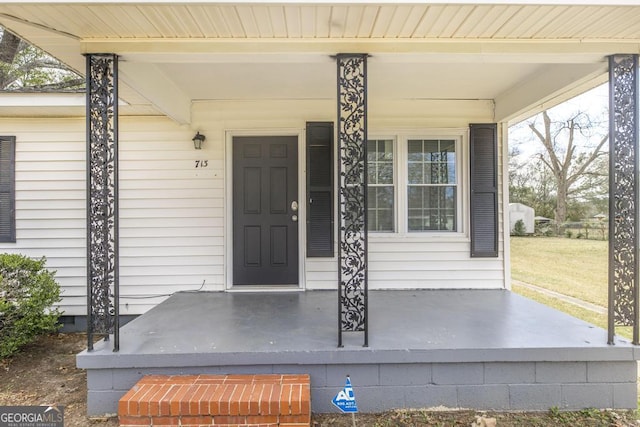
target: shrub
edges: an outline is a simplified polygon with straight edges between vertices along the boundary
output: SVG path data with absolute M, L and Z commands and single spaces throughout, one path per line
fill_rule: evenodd
M 45 269 L 46 258 L 36 260 L 20 255 L 12 254 L 0 254 L 0 359 L 5 358 L 17 352 L 21 346 L 34 340 L 38 335 L 57 330 L 59 313 L 58 308 L 51 308 L 53 304 L 60 301 L 60 288 L 54 277 L 55 273 Z
M 526 230 L 524 222 L 521 218 L 515 222 L 514 227 L 512 233 L 512 235 L 517 236 L 525 236 L 526 234 Z
M 571 237 L 572 239 L 573 234 L 574 233 L 570 230 L 566 230 L 565 233 L 565 237 L 570 239 Z

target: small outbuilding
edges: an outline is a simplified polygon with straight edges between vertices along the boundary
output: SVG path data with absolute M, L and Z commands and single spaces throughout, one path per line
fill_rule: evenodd
M 516 222 L 519 220 L 523 221 L 525 228 L 525 232 L 528 234 L 533 234 L 535 230 L 534 221 L 535 213 L 533 208 L 523 204 L 519 203 L 509 203 L 509 216 L 510 230 L 512 234 L 514 230 Z

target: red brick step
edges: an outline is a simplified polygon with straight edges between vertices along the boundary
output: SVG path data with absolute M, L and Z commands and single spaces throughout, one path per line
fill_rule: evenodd
M 144 377 L 120 399 L 118 409 L 120 427 L 159 426 L 167 426 L 200 427 L 205 426 L 248 427 L 309 427 L 311 419 L 310 392 L 310 375 L 202 375 L 180 376 L 151 375 Z

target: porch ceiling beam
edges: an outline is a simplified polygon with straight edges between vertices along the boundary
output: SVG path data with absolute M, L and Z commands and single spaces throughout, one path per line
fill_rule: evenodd
M 153 64 L 146 64 L 127 62 L 120 62 L 120 79 L 125 83 L 136 90 L 139 94 L 151 102 L 161 112 L 180 124 L 189 124 L 191 120 L 191 99 L 168 77 Z
M 607 75 L 607 63 L 603 61 L 599 63 L 585 64 L 560 64 L 548 65 L 527 80 L 501 94 L 495 98 L 495 121 L 499 122 L 506 121 L 514 122 L 524 118 L 523 114 L 530 115 L 555 105 L 555 100 L 562 101 L 573 95 L 577 95 L 582 92 L 606 81 Z
M 163 39 L 85 39 L 80 42 L 82 53 L 105 51 L 114 52 L 128 60 L 139 62 L 224 62 L 230 58 L 237 60 L 240 55 L 259 54 L 253 61 L 259 62 L 264 54 L 334 55 L 339 52 L 367 51 L 374 57 L 385 54 L 406 55 L 408 60 L 430 61 L 430 55 L 441 61 L 448 54 L 452 60 L 468 62 L 471 58 L 494 62 L 550 63 L 588 63 L 601 60 L 612 52 L 631 53 L 640 53 L 640 42 L 624 40 L 610 41 L 586 40 L 485 40 L 399 39 L 360 39 L 354 38 L 332 39 Z M 252 61 L 246 57 L 243 61 Z

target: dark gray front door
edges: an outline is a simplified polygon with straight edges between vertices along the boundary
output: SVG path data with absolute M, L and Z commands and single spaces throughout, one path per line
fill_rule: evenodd
M 298 246 L 297 199 L 298 189 L 297 168 L 298 160 L 297 147 L 298 141 L 296 136 L 268 136 L 264 137 L 233 137 L 233 285 L 285 285 L 298 284 Z

